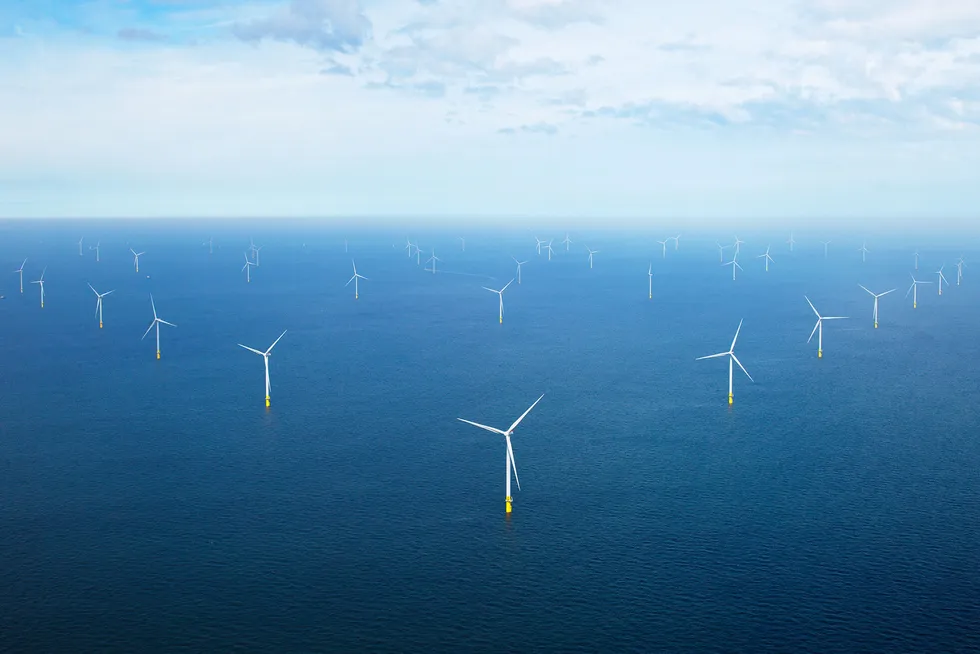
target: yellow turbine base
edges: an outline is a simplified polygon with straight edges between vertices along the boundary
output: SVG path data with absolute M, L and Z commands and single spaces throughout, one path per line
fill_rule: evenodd
M 938 293 L 938 295 L 940 295 L 941 297 L 942 293 L 942 290 L 940 289 Z
M 822 349 L 818 349 L 818 358 L 822 358 Z
M 156 359 L 159 360 L 160 360 L 161 356 L 160 355 L 160 351 L 157 351 L 156 354 Z
M 730 393 L 728 396 L 728 404 L 731 405 L 733 404 L 733 394 Z
M 505 512 L 508 514 L 512 513 L 512 497 L 508 496 L 505 500 Z
M 914 301 L 913 305 L 913 309 L 917 308 L 917 305 Z
M 40 304 L 40 308 L 44 308 L 44 305 L 43 300 Z
M 271 406 L 270 397 L 268 396 L 266 396 L 265 401 L 265 405 L 266 407 L 270 407 Z
M 878 323 L 876 322 L 878 321 L 874 322 L 874 328 L 877 329 L 878 327 Z
M 649 294 L 649 299 L 652 299 L 652 294 L 653 293 Z
M 102 324 L 101 320 L 99 326 L 101 330 L 103 327 L 103 322 Z
M 502 316 L 499 321 L 500 324 L 502 324 Z

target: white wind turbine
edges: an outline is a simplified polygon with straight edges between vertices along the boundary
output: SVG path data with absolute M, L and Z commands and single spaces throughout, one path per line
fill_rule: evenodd
M 770 251 L 770 246 L 767 246 L 767 249 L 765 253 L 756 257 L 765 259 L 765 271 L 768 272 L 769 263 L 773 261 L 769 253 Z
M 405 249 L 407 250 L 408 258 L 411 258 L 412 254 L 412 250 L 413 246 L 409 238 L 406 239 L 406 244 Z
M 19 274 L 20 293 L 23 294 L 23 273 L 24 265 L 26 265 L 27 257 L 24 261 L 18 270 L 12 271 L 16 274 Z
M 737 261 L 737 251 L 736 254 L 732 261 L 724 263 L 723 265 L 732 265 L 732 276 L 733 282 L 736 278 L 736 269 L 743 269 Z
M 598 253 L 600 251 L 596 250 L 594 251 L 587 247 L 587 249 L 589 253 L 589 257 L 588 257 L 590 269 L 594 268 L 593 267 L 593 258 L 594 254 Z
M 160 324 L 164 324 L 175 327 L 176 325 L 167 321 L 163 320 L 159 318 L 155 309 L 155 305 L 151 294 L 150 293 L 151 306 L 154 318 L 147 330 L 141 338 L 142 341 L 145 337 L 155 326 L 156 328 L 156 358 L 158 361 L 161 357 L 160 348 Z
M 914 270 L 918 272 L 918 264 L 919 254 L 917 250 L 914 253 Z
M 719 250 L 719 261 L 720 263 L 724 263 L 723 254 L 725 249 L 726 249 L 733 246 L 724 246 L 717 242 L 716 243 L 716 244 Z
M 907 292 L 905 297 L 907 298 L 910 292 L 912 293 L 913 297 L 913 309 L 917 308 L 917 286 L 920 284 L 931 284 L 931 282 L 925 281 L 920 281 L 916 280 L 914 276 L 910 274 L 912 280 L 912 284 L 909 288 Z
M 651 262 L 648 270 L 649 292 L 649 299 L 652 299 L 652 279 L 653 275 L 652 270 L 652 262 Z
M 97 295 L 97 302 L 96 313 L 99 319 L 99 328 L 102 329 L 103 327 L 103 297 L 114 292 L 114 289 L 104 293 L 99 294 L 89 282 L 90 289 Z
M 553 252 L 552 247 L 552 245 L 553 239 L 548 241 L 548 243 L 544 246 L 548 251 L 548 261 L 551 261 Z
M 513 476 L 520 491 L 520 485 L 513 453 L 511 441 L 511 437 L 514 431 L 521 422 L 543 397 L 543 393 L 506 431 L 471 421 L 461 418 L 456 418 L 460 421 L 497 434 L 504 436 L 506 444 L 507 455 L 506 468 L 506 483 L 505 512 L 509 515 L 512 511 L 512 504 L 513 500 L 511 492 L 511 470 L 513 466 Z
M 814 333 L 818 331 L 818 358 L 822 358 L 822 326 L 824 320 L 845 319 L 848 317 L 828 316 L 824 317 L 819 314 L 813 305 L 805 295 L 806 300 L 817 317 L 817 321 L 813 330 L 808 338 L 807 343 L 811 341 Z
M 674 240 L 675 244 L 675 251 L 679 250 L 679 239 L 681 235 L 676 235 L 678 236 L 670 237 L 670 239 Z
M 100 262 L 100 239 L 94 247 L 90 246 L 90 250 L 95 250 L 96 254 L 96 263 Z
M 948 287 L 949 283 L 944 276 L 943 271 L 945 264 L 943 264 L 939 270 L 934 274 L 937 274 L 939 279 L 937 283 L 938 285 L 938 295 L 942 296 L 942 288 L 944 282 Z
M 139 273 L 139 257 L 146 252 L 142 252 L 136 253 L 131 247 L 130 249 L 134 256 L 134 260 L 135 272 Z
M 729 350 L 721 353 L 699 357 L 695 360 L 699 360 L 722 357 L 725 356 L 729 357 L 729 384 L 728 401 L 729 405 L 733 405 L 733 362 L 737 364 L 751 381 L 755 382 L 734 354 L 734 348 L 742 323 L 741 319 Z
M 82 249 L 84 237 L 81 237 L 78 243 L 79 252 L 79 256 L 83 256 L 83 251 Z
M 825 259 L 827 258 L 828 254 L 828 247 L 831 242 L 832 241 L 825 241 L 827 242 L 823 242 L 824 248 Z
M 657 240 L 656 241 L 657 243 L 662 245 L 662 251 L 664 260 L 666 256 L 666 245 L 669 238 L 663 241 Z
M 874 293 L 864 286 L 859 284 L 861 288 L 874 297 L 873 316 L 874 328 L 877 329 L 878 327 L 878 302 L 879 298 L 890 293 L 895 291 L 897 289 L 892 289 L 879 294 Z
M 415 249 L 416 251 L 417 265 L 421 265 L 421 262 L 420 257 L 421 251 L 420 247 L 419 247 L 416 242 Z
M 209 237 L 209 238 L 206 244 L 208 245 L 209 249 L 209 255 L 213 254 L 213 237 Z
M 513 257 L 511 258 L 516 262 L 517 266 L 517 279 L 519 286 L 521 283 L 521 269 L 522 265 L 526 264 L 528 261 L 520 261 Z
M 536 244 L 536 252 L 539 256 L 541 253 L 541 248 L 545 241 L 536 237 L 535 236 Z
M 787 242 L 788 243 L 790 247 L 790 251 L 792 252 L 794 248 L 794 246 L 796 242 L 794 238 L 793 233 L 791 233 L 790 237 Z
M 566 245 L 566 252 L 568 252 L 570 243 L 572 242 L 567 232 L 566 231 L 566 236 L 564 240 L 560 242 Z
M 465 238 L 463 237 L 458 237 L 458 241 L 459 239 L 461 243 L 461 251 L 465 251 Z
M 432 263 L 431 271 L 434 275 L 436 272 L 436 261 L 442 260 L 434 254 L 434 250 L 433 249 L 430 258 L 425 263 Z
M 956 264 L 957 270 L 957 286 L 961 285 L 962 275 L 962 268 L 966 265 L 963 257 L 960 257 Z
M 40 307 L 44 309 L 44 280 L 43 280 L 46 269 L 46 265 L 40 276 L 39 280 L 33 281 L 31 283 L 39 285 L 40 289 Z
M 345 286 L 347 286 L 353 281 L 355 284 L 355 300 L 359 298 L 358 291 L 358 280 L 363 279 L 367 280 L 369 279 L 357 273 L 356 266 L 352 258 L 353 276 L 349 280 Z
M 273 349 L 286 332 L 286 329 L 267 350 L 263 352 L 242 344 L 238 344 L 240 347 L 262 356 L 264 360 L 265 372 L 265 406 L 268 407 L 271 405 L 270 392 L 271 394 L 271 386 L 269 374 L 269 358 Z
M 514 280 L 512 278 L 502 289 L 498 290 L 493 289 L 488 287 L 482 287 L 484 289 L 498 294 L 499 298 L 499 321 L 502 325 L 502 319 L 504 310 L 503 299 L 503 294 L 506 289 Z
M 862 263 L 866 262 L 866 254 L 871 251 L 869 251 L 866 247 L 866 242 L 862 244 L 862 247 L 858 249 L 862 254 Z
M 250 261 L 248 257 L 247 253 L 243 253 L 245 263 L 244 264 L 242 270 L 247 272 L 247 283 L 250 283 L 250 268 L 255 265 L 255 264 Z
M 732 247 L 734 247 L 734 254 L 733 258 L 739 254 L 740 250 L 740 245 L 746 243 L 740 239 L 736 234 L 735 241 Z

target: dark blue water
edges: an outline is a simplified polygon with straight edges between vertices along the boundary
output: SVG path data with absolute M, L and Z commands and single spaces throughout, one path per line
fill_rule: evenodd
M 915 311 L 905 298 L 914 244 L 869 240 L 869 260 L 860 263 L 860 237 L 839 236 L 826 261 L 816 237 L 801 236 L 792 256 L 779 235 L 745 235 L 739 280 L 719 266 L 714 234 L 685 236 L 664 261 L 652 235 L 573 234 L 572 253 L 556 246 L 555 261 L 533 254 L 534 234 L 469 234 L 464 253 L 452 233 L 418 233 L 424 251 L 434 246 L 444 273 L 428 274 L 406 257 L 402 230 L 330 232 L 318 228 L 140 223 L 0 224 L 0 266 L 12 272 L 26 255 L 25 282 L 47 265 L 45 309 L 33 284 L 20 296 L 13 273 L 0 282 L 0 457 L 0 649 L 31 652 L 134 651 L 677 651 L 950 652 L 980 649 L 980 445 L 978 421 L 980 286 L 971 267 L 956 288 L 954 259 L 973 254 L 920 243 L 922 278 L 945 261 L 952 288 L 925 287 Z M 511 519 L 505 517 L 503 439 L 456 421 L 459 416 L 505 428 L 541 393 L 547 394 L 513 436 L 521 487 Z M 694 358 L 727 349 L 740 318 L 745 320 L 735 351 L 756 382 L 736 371 L 734 408 L 727 407 L 727 363 Z M 825 314 L 852 316 L 825 327 L 823 360 L 806 340 L 815 320 L 804 294 Z M 264 409 L 262 359 L 235 344 L 265 349 L 287 328 L 271 359 L 272 409 Z M 496 289 L 514 276 L 511 254 L 530 261 L 505 295 L 505 324 L 497 322 Z M 162 360 L 148 335 L 151 291 L 161 317 L 178 325 L 162 328 Z M 240 269 L 250 235 L 264 248 L 249 285 Z M 872 301 L 857 285 L 900 291 L 881 299 L 879 330 L 871 328 Z M 99 331 L 88 283 L 105 291 L 105 328 Z M 351 255 L 367 278 L 355 303 L 348 281 Z M 76 248 L 81 235 L 101 241 L 101 263 Z M 756 257 L 772 239 L 774 263 L 767 275 Z M 147 250 L 135 274 L 128 248 Z M 647 266 L 653 261 L 654 299 L 647 299 Z M 590 271 L 584 245 L 600 250 Z M 201 245 L 213 231 L 215 254 Z

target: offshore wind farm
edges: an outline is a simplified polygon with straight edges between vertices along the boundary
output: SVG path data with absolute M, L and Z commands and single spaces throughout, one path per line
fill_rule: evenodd
M 10 269 L 47 282 L 45 309 L 19 290 L 19 273 L 8 275 L 0 316 L 7 407 L 0 453 L 8 463 L 0 549 L 36 595 L 56 583 L 67 589 L 54 608 L 68 626 L 83 615 L 72 599 L 112 583 L 119 602 L 142 607 L 151 617 L 93 623 L 92 638 L 113 639 L 190 618 L 189 608 L 125 585 L 114 569 L 140 565 L 151 552 L 162 568 L 146 573 L 143 584 L 176 580 L 183 593 L 204 593 L 195 612 L 271 647 L 314 647 L 328 637 L 264 633 L 239 618 L 218 618 L 220 593 L 263 585 L 252 611 L 301 596 L 330 611 L 329 641 L 355 647 L 357 630 L 369 630 L 392 650 L 407 637 L 421 641 L 461 623 L 489 644 L 506 642 L 498 621 L 532 645 L 538 625 L 577 633 L 571 622 L 609 616 L 598 608 L 569 608 L 544 619 L 507 618 L 506 605 L 481 602 L 479 615 L 459 616 L 460 589 L 479 587 L 536 606 L 552 591 L 588 605 L 640 606 L 655 616 L 626 629 L 602 630 L 604 644 L 710 642 L 696 626 L 709 612 L 735 642 L 765 649 L 760 637 L 807 646 L 837 632 L 823 623 L 846 622 L 850 643 L 875 643 L 882 627 L 903 631 L 907 642 L 972 643 L 975 632 L 955 619 L 910 619 L 898 606 L 909 601 L 969 607 L 977 542 L 960 540 L 975 532 L 978 489 L 971 481 L 980 458 L 972 411 L 980 295 L 967 274 L 942 295 L 921 295 L 914 310 L 889 290 L 910 274 L 916 248 L 927 271 L 977 256 L 978 250 L 922 238 L 870 237 L 866 262 L 857 246 L 825 252 L 821 233 L 772 249 L 780 234 L 689 233 L 666 253 L 655 234 L 636 233 L 624 247 L 619 233 L 574 230 L 568 251 L 526 233 L 470 232 L 463 250 L 454 234 L 435 231 L 338 233 L 313 226 L 264 232 L 261 268 L 246 229 L 209 225 L 210 238 L 156 226 L 109 222 L 79 226 L 103 248 L 98 261 L 55 225 L 5 225 L 0 253 Z M 931 570 L 955 590 L 932 600 L 911 586 L 921 546 L 933 550 Z M 734 281 L 716 261 L 720 247 L 736 263 L 747 249 L 772 252 L 778 267 L 746 266 Z M 702 575 L 736 569 L 766 582 L 732 594 Z M 367 609 L 407 611 L 425 596 L 426 614 L 388 624 L 362 617 Z M 835 580 L 875 565 L 878 582 L 841 596 Z M 546 397 L 497 443 L 456 419 L 497 432 L 542 393 Z M 256 360 L 233 353 L 243 347 L 264 357 L 266 407 L 256 400 Z M 904 589 L 872 610 L 856 610 L 881 583 Z M 164 325 L 167 356 L 156 360 L 139 342 Z M 139 241 L 157 253 L 135 277 L 128 242 Z M 237 636 L 188 628 L 194 642 L 221 648 Z M 112 316 L 100 329 L 91 323 L 93 293 L 99 310 L 112 288 Z M 368 590 L 392 575 L 400 579 L 401 600 Z M 301 611 L 278 619 L 283 631 L 320 622 Z M 728 358 L 727 402 L 719 368 L 696 358 Z M 788 630 L 803 610 L 820 612 L 806 630 Z M 48 539 L 44 551 L 16 553 L 22 539 Z M 371 292 L 355 299 L 349 290 L 370 269 Z M 639 585 L 608 588 L 600 579 L 627 574 Z M 502 548 L 510 554 L 490 572 L 478 564 Z M 916 522 L 926 507 L 943 507 L 943 521 Z M 750 607 L 766 605 L 766 628 L 748 618 Z M 289 330 L 289 347 L 257 345 Z M 65 578 L 68 553 L 88 562 Z M 278 576 L 258 572 L 259 560 L 277 561 Z M 567 585 L 561 575 L 585 565 L 576 583 Z M 30 624 L 38 615 L 15 603 L 15 612 Z M 251 267 L 251 280 L 241 279 L 242 251 Z M 320 588 L 296 595 L 301 578 Z M 506 449 L 506 489 L 497 475 Z M 270 377 L 275 375 L 278 400 L 271 404 Z M 23 630 L 17 642 L 41 643 Z M 523 459 L 518 483 L 514 450 Z M 681 636 L 662 635 L 668 622 Z M 887 318 L 877 325 L 879 300 Z

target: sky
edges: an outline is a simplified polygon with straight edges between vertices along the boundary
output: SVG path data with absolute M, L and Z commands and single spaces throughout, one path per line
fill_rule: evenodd
M 503 220 L 571 216 L 592 220 L 846 220 L 980 222 L 980 3 L 961 0 L 589 0 L 95 0 L 0 0 L 0 217 L 276 217 L 398 216 Z

